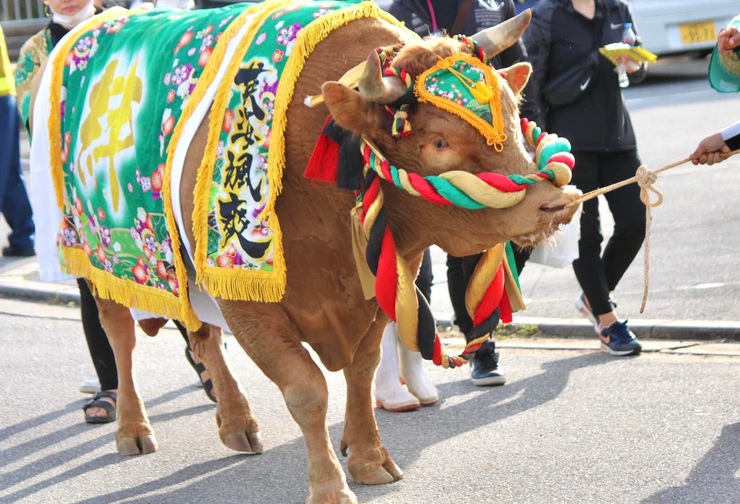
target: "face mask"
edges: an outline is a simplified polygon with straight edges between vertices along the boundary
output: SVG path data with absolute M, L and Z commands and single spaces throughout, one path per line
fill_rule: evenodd
M 70 16 L 64 15 L 57 13 L 52 9 L 50 9 L 53 14 L 52 19 L 54 22 L 59 24 L 68 29 L 70 29 L 77 25 L 83 21 L 92 17 L 95 15 L 95 8 L 92 2 L 90 2 L 76 13 Z

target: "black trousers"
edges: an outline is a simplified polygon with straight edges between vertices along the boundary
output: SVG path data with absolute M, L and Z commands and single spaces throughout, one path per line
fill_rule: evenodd
M 421 293 L 430 304 L 431 301 L 431 294 L 433 279 L 431 256 L 430 249 L 425 249 L 420 267 L 415 283 L 421 292 Z
M 599 315 L 613 311 L 609 301 L 609 293 L 614 290 L 639 251 L 645 236 L 645 207 L 639 196 L 639 186 L 634 183 L 604 194 L 614 221 L 613 234 L 602 251 L 603 238 L 597 198 L 584 202 L 580 225 L 579 256 L 573 263 L 575 275 L 595 314 Z M 574 151 L 576 162 L 571 183 L 585 193 L 632 177 L 641 163 L 636 149 L 622 152 L 606 153 Z
M 85 337 L 93 364 L 101 386 L 101 390 L 118 389 L 117 369 L 114 354 L 106 334 L 100 322 L 97 305 L 87 283 L 84 278 L 78 278 L 77 282 L 80 293 L 81 318 Z M 176 325 L 186 342 L 188 344 L 187 330 L 176 320 Z

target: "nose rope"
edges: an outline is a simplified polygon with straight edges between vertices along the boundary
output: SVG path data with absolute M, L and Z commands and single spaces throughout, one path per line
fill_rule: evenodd
M 640 188 L 640 199 L 645 204 L 646 212 L 646 222 L 644 256 L 644 285 L 640 313 L 644 313 L 649 289 L 649 255 L 650 245 L 649 241 L 652 215 L 651 208 L 661 205 L 663 201 L 663 195 L 654 185 L 657 180 L 658 173 L 674 168 L 692 160 L 688 157 L 653 170 L 651 170 L 644 165 L 640 166 L 633 177 L 587 193 L 567 204 L 566 208 L 575 206 L 606 193 L 636 182 Z M 740 152 L 740 149 L 720 155 L 724 160 Z M 650 200 L 650 192 L 658 197 L 654 200 Z

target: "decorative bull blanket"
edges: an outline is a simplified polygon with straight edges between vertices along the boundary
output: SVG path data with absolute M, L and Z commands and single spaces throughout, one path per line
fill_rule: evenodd
M 204 117 L 195 113 L 204 100 L 213 100 L 206 152 L 200 168 L 195 193 L 195 279 L 213 295 L 228 299 L 279 301 L 285 290 L 286 274 L 279 223 L 274 211 L 283 173 L 286 111 L 303 64 L 315 45 L 335 29 L 358 17 L 387 17 L 371 2 L 274 0 L 255 5 L 239 4 L 215 10 L 134 12 L 117 9 L 92 19 L 63 41 L 51 63 L 52 89 L 62 91 L 51 95 L 48 125 L 50 163 L 57 203 L 63 215 L 58 240 L 60 262 L 70 274 L 92 278 L 102 296 L 196 326 L 197 322 L 187 299 L 187 274 L 179 252 L 181 239 L 177 231 L 169 185 L 174 172 L 181 170 L 184 156 L 175 156 L 181 134 Z

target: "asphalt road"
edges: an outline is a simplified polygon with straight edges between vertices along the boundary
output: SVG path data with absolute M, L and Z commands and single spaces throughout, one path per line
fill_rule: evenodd
M 502 348 L 508 381 L 504 387 L 482 388 L 471 386 L 465 371 L 426 367 L 442 398 L 437 405 L 406 413 L 376 412 L 382 440 L 406 475 L 400 482 L 382 486 L 349 485 L 363 503 L 391 504 L 466 503 L 610 503 L 735 504 L 740 493 L 740 353 L 736 344 L 734 355 L 699 355 L 697 349 L 675 342 L 663 342 L 637 358 L 611 358 L 581 343 L 514 339 Z M 184 345 L 175 329 L 165 329 L 156 339 L 139 335 L 135 357 L 138 382 L 161 448 L 149 456 L 121 457 L 115 453 L 114 424 L 95 426 L 83 423 L 81 409 L 85 396 L 75 390 L 81 379 L 88 376 L 90 367 L 76 308 L 3 300 L 0 312 L 0 371 L 0 503 L 154 503 L 191 504 L 214 503 L 273 504 L 303 503 L 307 495 L 305 444 L 276 387 L 250 362 L 231 337 L 227 337 L 227 358 L 246 392 L 260 425 L 266 452 L 256 456 L 237 455 L 220 445 L 214 419 L 215 406 L 194 383 L 196 376 L 183 357 Z M 330 394 L 327 422 L 333 446 L 338 451 L 343 426 L 345 386 L 342 373 L 326 373 Z M 728 347 L 704 344 L 705 354 Z

